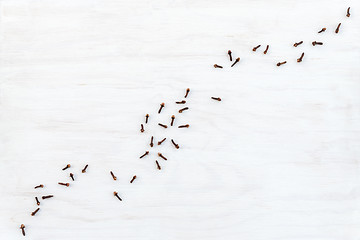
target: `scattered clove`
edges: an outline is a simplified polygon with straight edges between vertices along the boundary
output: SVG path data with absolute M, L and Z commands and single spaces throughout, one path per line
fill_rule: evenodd
M 89 164 L 87 164 L 82 171 L 82 173 L 85 173 L 87 169 L 88 165 Z
M 161 170 L 161 168 L 157 160 L 154 162 L 156 162 L 158 170 Z
M 31 216 L 35 216 L 36 214 L 40 209 L 41 208 L 37 208 L 34 212 L 31 213 Z
M 39 207 L 40 203 L 38 199 L 38 197 L 35 197 L 36 202 Z
M 63 185 L 64 186 L 69 187 L 69 185 L 71 184 L 67 183 L 58 182 L 59 185 Z
M 40 185 L 33 187 L 35 188 L 33 189 L 42 188 L 45 186 L 41 184 Z
M 158 142 L 158 145 L 160 145 L 167 139 L 166 138 L 162 139 L 162 140 Z
M 149 151 L 146 151 L 141 157 L 140 155 L 140 159 L 144 157 L 149 154 Z
M 286 61 L 282 62 L 277 63 L 277 66 L 280 66 L 287 63 Z
M 171 141 L 177 150 L 178 148 L 179 150 L 179 145 L 175 143 L 173 139 L 171 139 Z
M 341 25 L 341 23 L 339 23 L 335 31 L 336 35 L 338 33 Z
M 148 122 L 149 114 L 146 114 L 145 118 L 145 122 L 147 125 Z
M 161 153 L 157 153 L 159 154 L 157 155 L 165 160 L 167 160 L 166 156 L 165 158 Z
M 231 62 L 232 60 L 232 54 L 231 50 L 228 50 L 228 54 L 230 59 Z
M 184 111 L 190 109 L 187 107 L 181 109 L 180 108 L 179 113 L 182 113 Z
M 117 179 L 117 178 L 113 173 L 111 170 L 110 173 L 114 181 L 118 180 Z
M 321 33 L 326 31 L 326 28 L 322 28 L 318 33 Z
M 115 190 L 114 192 L 114 196 L 115 196 L 121 201 L 123 200 L 119 197 L 117 192 Z
M 303 42 L 304 41 L 299 41 L 301 42 L 296 43 L 295 42 L 293 46 L 296 47 L 302 44 Z
M 48 195 L 46 196 L 42 196 L 43 201 L 45 199 L 46 199 L 54 197 L 53 195 Z
M 300 57 L 300 58 L 297 59 L 297 62 L 302 62 L 302 60 L 304 56 L 304 52 L 303 52 Z
M 318 45 L 323 45 L 323 43 L 321 42 L 313 41 L 312 44 L 313 46 Z
M 145 131 L 144 128 L 143 124 L 141 124 L 141 128 L 140 131 L 143 132 Z
M 350 17 L 350 7 L 348 7 L 346 16 L 349 17 Z
M 181 125 L 177 127 L 179 128 L 189 128 L 189 124 L 185 124 L 187 125 Z
M 22 231 L 23 236 L 25 236 L 25 225 L 23 224 L 21 224 L 20 228 Z
M 164 128 L 167 128 L 167 125 L 166 125 L 159 123 L 158 124 L 158 125 Z
M 241 60 L 239 59 L 241 58 L 237 58 L 231 66 L 232 67 Z
M 190 88 L 187 88 L 186 91 L 184 98 L 188 98 L 187 97 L 190 91 Z
M 130 182 L 130 183 L 134 183 L 132 182 L 136 179 L 136 175 L 134 175 Z
M 267 54 L 269 47 L 269 45 L 267 45 L 266 50 L 265 48 L 264 54 Z
M 176 104 L 185 104 L 187 102 L 184 100 L 180 101 L 177 101 Z
M 74 182 L 74 174 L 72 173 L 70 173 L 70 177 Z
M 158 113 L 160 114 L 162 109 L 165 105 L 165 103 L 161 103 L 160 106 Z
M 69 164 L 67 164 L 66 167 L 65 167 L 61 170 L 65 170 L 69 168 L 70 168 L 71 165 Z
M 221 101 L 221 98 L 217 97 L 211 97 L 211 99 L 219 101 Z
M 174 121 L 175 117 L 173 114 L 171 117 L 171 126 L 173 126 Z
M 154 139 L 153 135 L 151 138 L 150 147 L 153 147 L 154 143 L 153 145 L 153 137 Z
M 259 46 L 257 46 L 252 49 L 254 52 L 262 45 L 257 45 Z
M 214 68 L 224 68 L 222 66 L 215 64 L 214 63 Z

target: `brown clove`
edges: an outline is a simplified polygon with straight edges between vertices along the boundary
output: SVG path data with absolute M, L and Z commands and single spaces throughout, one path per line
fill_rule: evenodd
M 66 167 L 65 167 L 61 170 L 65 170 L 69 168 L 70 168 L 71 165 L 69 164 L 67 164 Z
M 117 179 L 117 178 L 113 173 L 111 170 L 110 173 L 114 181 L 118 180 Z
M 232 67 L 241 60 L 239 59 L 241 58 L 237 58 L 231 66 Z
M 190 88 L 187 88 L 186 91 L 184 98 L 188 98 L 187 97 L 190 91 Z
M 37 208 L 34 212 L 31 213 L 31 216 L 35 216 L 36 214 L 40 209 L 41 208 Z
M 140 155 L 140 159 L 144 157 L 149 154 L 149 151 L 146 151 L 141 157 Z
M 264 54 L 267 54 L 269 47 L 269 45 L 267 45 L 266 50 L 265 48 Z
M 149 147 L 153 147 L 154 143 L 153 145 L 153 141 L 154 137 L 152 135 L 151 140 L 151 141 L 149 145 L 151 146 Z
M 221 101 L 221 98 L 217 97 L 211 97 L 211 99 L 219 101 Z
M 46 196 L 42 196 L 43 201 L 45 199 L 46 199 L 54 197 L 53 195 L 48 195 Z
M 161 166 L 159 164 L 157 160 L 155 161 L 157 166 L 158 170 L 161 170 Z
M 222 68 L 224 67 L 217 64 L 214 64 L 214 68 Z
M 166 156 L 165 158 L 161 153 L 157 153 L 159 154 L 157 155 L 165 160 L 167 160 Z
M 70 173 L 70 177 L 74 182 L 74 174 L 72 173 Z
M 166 138 L 162 139 L 162 140 L 158 142 L 158 145 L 160 145 L 167 139 Z
M 182 113 L 184 111 L 190 109 L 187 107 L 181 109 L 180 108 L 179 113 Z
M 335 31 L 336 35 L 338 33 L 341 25 L 341 23 L 339 23 Z
M 296 47 L 302 44 L 303 42 L 304 41 L 299 41 L 301 42 L 296 43 L 295 42 L 293 46 Z
M 67 183 L 58 182 L 59 185 L 63 185 L 64 186 L 69 187 L 69 185 L 71 184 Z
M 160 114 L 162 109 L 165 105 L 165 103 L 161 103 L 160 106 L 158 113 Z
M 189 124 L 185 124 L 187 125 L 181 125 L 177 127 L 179 128 L 189 128 Z
M 230 59 L 231 62 L 232 60 L 232 54 L 231 50 L 228 50 L 228 54 Z
M 175 116 L 173 114 L 171 117 L 171 125 L 172 127 L 175 119 Z
M 115 196 L 121 201 L 123 200 L 119 197 L 117 192 L 115 190 L 113 194 L 115 195 L 113 196 Z
M 149 114 L 146 114 L 145 117 L 145 122 L 147 125 L 148 122 Z
M 134 183 L 132 182 L 137 178 L 136 175 L 134 175 L 130 182 L 130 183 Z
M 297 62 L 302 62 L 302 60 L 304 56 L 304 52 L 303 52 L 300 57 L 300 58 L 297 59 Z
M 262 45 L 257 45 L 259 46 L 257 46 L 252 49 L 254 52 Z
M 180 101 L 177 101 L 176 104 L 185 104 L 187 102 L 184 100 Z
M 146 131 L 144 129 L 144 125 L 142 124 L 141 123 L 141 127 L 140 131 L 142 132 Z
M 45 186 L 41 184 L 40 185 L 33 187 L 35 188 L 33 189 L 42 188 Z
M 179 150 L 179 145 L 175 143 L 173 139 L 171 139 L 171 141 L 177 150 L 178 148 Z
M 280 66 L 287 63 L 286 61 L 282 62 L 277 63 L 277 66 Z
M 326 31 L 326 28 L 322 28 L 318 33 L 321 33 Z
M 323 43 L 321 42 L 313 41 L 312 44 L 313 46 L 318 45 L 323 45 Z
M 158 124 L 158 125 L 164 128 L 167 128 L 167 125 L 166 125 L 159 123 Z
M 39 202 L 38 197 L 35 197 L 36 202 L 39 207 L 40 204 L 40 200 Z
M 25 233 L 25 225 L 23 224 L 21 224 L 20 228 L 22 231 L 23 236 L 27 235 Z
M 350 17 L 350 7 L 348 7 L 346 16 L 349 17 Z
M 82 171 L 82 173 L 85 173 L 87 169 L 88 165 L 89 164 L 87 164 Z

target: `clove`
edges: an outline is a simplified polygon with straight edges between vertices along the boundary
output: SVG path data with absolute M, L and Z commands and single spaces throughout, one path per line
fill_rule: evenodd
M 54 197 L 53 195 L 48 195 L 46 196 L 42 196 L 43 201 L 45 199 L 46 199 Z
M 230 59 L 231 62 L 232 60 L 232 54 L 231 50 L 228 50 L 228 54 Z
M 159 164 L 157 160 L 154 162 L 156 162 L 158 170 L 161 170 L 161 166 Z
M 282 62 L 277 63 L 277 66 L 280 66 L 287 63 L 286 61 Z
M 115 190 L 114 192 L 114 196 L 115 196 L 121 201 L 123 200 L 119 197 L 117 192 Z
M 221 101 L 221 98 L 217 97 L 211 97 L 211 99 L 219 101 Z
M 64 186 L 69 187 L 69 185 L 71 184 L 67 183 L 58 182 L 59 185 L 63 185 Z
M 25 225 L 23 224 L 21 224 L 20 228 L 22 231 L 23 236 L 25 236 Z
M 348 7 L 346 16 L 349 17 L 350 17 L 350 7 Z
M 71 165 L 69 164 L 67 164 L 66 167 L 65 167 L 61 170 L 65 170 L 69 168 L 70 168 Z
M 157 153 L 159 154 L 157 155 L 165 160 L 167 160 L 166 156 L 165 158 L 161 153 Z
M 171 141 L 177 150 L 178 148 L 179 150 L 179 145 L 175 143 L 173 139 L 171 139 Z
M 341 23 L 339 23 L 335 31 L 336 35 L 338 33 L 341 25 Z
M 158 125 L 164 128 L 167 128 L 167 125 L 166 125 L 159 123 L 158 124 Z
M 175 116 L 173 114 L 171 117 L 171 125 L 172 127 L 175 119 Z
M 177 127 L 179 128 L 189 128 L 189 124 L 185 124 L 187 125 L 181 125 Z
M 323 45 L 323 43 L 321 42 L 313 41 L 312 44 L 313 46 L 318 45 Z
M 31 213 L 31 216 L 35 216 L 36 214 L 40 209 L 41 208 L 37 208 L 34 212 Z
M 304 56 L 304 52 L 303 52 L 300 57 L 300 58 L 297 59 L 297 62 L 302 62 L 302 60 Z
M 70 177 L 74 182 L 74 174 L 72 173 L 70 173 Z
M 326 28 L 322 28 L 318 33 L 321 33 L 326 31 Z
M 118 180 L 117 179 L 117 178 L 113 173 L 111 170 L 110 173 L 114 181 Z
M 162 109 L 165 105 L 165 103 L 161 103 L 160 106 L 158 113 L 160 114 Z
M 187 102 L 184 100 L 180 101 L 177 101 L 176 104 L 185 104 Z
M 180 108 L 179 113 L 182 113 L 184 111 L 190 109 L 187 107 L 181 109 Z
M 232 67 L 241 60 L 239 59 L 241 58 L 237 58 L 231 66 Z
M 160 145 L 167 139 L 166 138 L 162 139 L 162 140 L 158 142 L 158 145 Z
M 267 54 L 269 47 L 269 45 L 267 45 L 266 50 L 265 48 L 264 54 Z
M 130 182 L 130 183 L 134 183 L 132 182 L 136 179 L 136 175 L 134 175 Z
M 151 146 L 149 147 L 153 147 L 154 143 L 153 145 L 153 141 L 154 137 L 152 135 L 151 140 L 151 141 L 149 145 Z
M 89 164 L 87 164 L 82 171 L 82 173 L 85 173 L 87 169 L 88 165 Z
M 149 114 L 146 114 L 145 117 L 145 122 L 147 125 L 148 122 Z
M 141 157 L 140 155 L 140 159 L 144 157 L 149 154 L 149 151 L 146 151 Z
M 301 42 L 296 43 L 295 42 L 293 46 L 296 47 L 302 44 L 303 42 L 304 41 L 299 41 Z
M 188 98 L 187 97 L 190 91 L 190 88 L 187 88 L 186 91 L 184 98 Z
M 214 68 L 224 68 L 222 66 L 215 64 L 214 63 Z
M 145 131 L 144 128 L 143 124 L 141 124 L 141 128 L 140 131 L 143 132 Z
M 33 187 L 35 188 L 33 189 L 42 188 L 45 186 L 41 184 L 40 185 Z
M 40 203 L 38 199 L 38 197 L 35 197 L 36 202 L 39 207 Z
M 254 52 L 262 45 L 257 45 L 259 46 L 257 46 L 252 49 Z

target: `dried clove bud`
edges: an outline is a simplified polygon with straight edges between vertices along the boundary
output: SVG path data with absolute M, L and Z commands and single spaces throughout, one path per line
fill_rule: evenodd
M 167 160 L 166 156 L 165 158 L 161 153 L 157 153 L 159 154 L 157 155 L 165 160 Z
M 58 182 L 59 185 L 63 185 L 64 186 L 69 187 L 69 185 L 71 184 L 67 183 Z
M 186 91 L 184 98 L 188 98 L 187 97 L 190 91 L 190 88 L 187 88 Z
M 132 182 L 136 179 L 136 175 L 134 175 L 130 182 L 130 183 L 134 183 Z
M 297 62 L 302 62 L 302 60 L 304 56 L 304 52 L 303 52 L 300 57 L 300 58 L 297 59 Z
M 141 124 L 141 128 L 140 131 L 143 132 L 145 131 L 144 128 L 143 124 Z
M 231 50 L 228 50 L 228 54 L 230 59 L 231 62 L 232 60 L 232 54 Z
M 35 197 L 36 202 L 39 207 L 40 203 L 37 197 Z
M 161 168 L 157 160 L 155 161 L 157 166 L 158 170 L 161 170 Z
M 171 139 L 171 141 L 177 150 L 178 148 L 179 150 L 179 145 L 175 143 L 173 139 Z
M 161 103 L 160 106 L 158 113 L 160 114 L 162 109 L 165 105 L 165 103 Z
M 323 45 L 323 43 L 321 42 L 313 41 L 312 44 L 313 46 L 318 45 Z
M 184 111 L 190 109 L 187 107 L 181 109 L 180 108 L 179 113 L 182 113 Z
M 326 31 L 326 28 L 322 28 L 318 33 L 321 33 Z
M 280 66 L 287 63 L 286 61 L 282 62 L 277 63 L 277 66 Z
M 22 231 L 23 236 L 25 236 L 25 225 L 23 224 L 21 224 L 20 228 Z
M 269 45 L 267 45 L 266 50 L 265 48 L 264 54 L 267 54 L 269 47 Z
M 33 189 L 42 188 L 45 186 L 41 184 L 40 185 L 33 187 L 35 188 Z
M 70 168 L 71 165 L 69 164 L 67 164 L 66 167 L 65 167 L 61 170 L 65 170 L 69 168 Z
M 293 46 L 296 47 L 302 44 L 303 42 L 304 41 L 299 41 L 301 42 L 296 43 L 295 42 Z
M 232 67 L 241 60 L 239 59 L 241 58 L 237 58 L 231 66 Z
M 346 16 L 349 17 L 350 17 L 350 7 L 348 7 Z
M 114 181 L 118 180 L 117 179 L 117 178 L 113 173 L 111 170 L 110 173 Z
M 114 196 L 115 196 L 121 201 L 123 200 L 119 197 L 117 192 L 115 190 L 114 192 Z
M 185 104 L 187 102 L 184 100 L 180 101 L 177 101 L 176 104 Z
M 35 216 L 36 214 L 40 209 L 41 208 L 37 208 L 34 212 L 31 213 L 31 216 Z
M 46 196 L 42 196 L 43 201 L 45 199 L 46 199 L 54 197 L 53 195 L 48 195 Z
M 70 177 L 74 182 L 74 174 L 72 173 L 70 173 Z
M 189 124 L 185 124 L 187 125 L 181 125 L 177 127 L 179 128 L 189 128 Z
M 158 125 L 164 128 L 167 128 L 167 125 L 166 125 L 159 123 L 158 124 Z
M 166 138 L 162 139 L 162 140 L 158 142 L 158 145 L 160 145 L 167 139 Z
M 171 117 L 171 125 L 172 127 L 175 119 L 175 116 L 173 114 Z
M 149 114 L 146 114 L 145 117 L 145 122 L 147 125 L 148 122 Z
M 154 137 L 152 136 L 151 138 L 150 147 L 153 147 L 154 143 L 153 145 L 153 141 Z
M 214 63 L 214 68 L 224 68 L 222 66 L 215 64 Z
M 252 49 L 254 52 L 262 45 L 257 45 L 259 46 L 257 46 Z
M 140 159 L 144 157 L 149 154 L 149 151 L 146 151 L 141 157 L 140 155 Z
M 211 99 L 219 101 L 221 101 L 221 98 L 217 97 L 211 97 Z
M 335 33 L 338 33 L 341 25 L 341 23 L 339 23 L 335 31 Z
M 85 173 L 87 169 L 88 165 L 86 165 L 82 171 L 82 173 Z

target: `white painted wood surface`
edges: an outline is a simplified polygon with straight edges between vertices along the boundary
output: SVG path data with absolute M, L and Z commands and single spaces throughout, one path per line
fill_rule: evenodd
M 305 239 L 360 240 L 360 67 L 360 1 L 321 0 L 287 1 L 283 0 L 231 1 L 191 1 L 147 0 L 129 1 L 105 0 L 1 0 L 0 26 L 0 239 L 21 239 L 20 223 L 26 224 L 27 239 L 108 239 L 247 239 L 252 240 Z M 189 111 L 178 115 L 174 100 L 181 100 L 187 86 L 191 89 L 188 102 Z M 177 125 L 190 123 L 190 129 L 160 128 L 158 122 L 169 124 L 170 116 L 175 113 Z M 54 193 L 54 198 L 41 202 L 39 213 L 33 218 L 29 214 L 37 208 L 34 197 Z M 242 61 L 232 69 L 226 53 L 229 49 Z M 69 181 L 68 172 L 74 172 L 76 180 L 68 189 L 56 184 L 60 181 Z M 169 138 L 165 143 L 152 149 L 148 146 L 151 134 L 158 141 L 164 137 Z M 146 113 L 150 113 L 150 121 L 142 135 L 139 130 Z M 178 151 L 168 142 L 172 137 L 181 147 Z M 161 115 L 156 113 L 161 102 L 167 103 Z M 304 50 L 305 56 L 301 65 L 295 61 Z M 169 159 L 165 162 L 155 155 L 160 151 Z M 295 49 L 291 44 L 302 39 L 305 43 Z M 158 172 L 154 162 L 157 158 L 164 169 Z M 119 177 L 115 183 L 109 175 L 110 169 Z M 313 47 L 310 43 L 316 39 L 325 45 Z M 150 149 L 150 155 L 140 160 L 139 155 Z M 113 191 L 118 191 L 123 201 L 114 199 Z M 334 28 L 342 21 L 340 33 L 335 35 Z M 261 54 L 266 44 L 270 45 L 268 55 Z M 259 43 L 263 46 L 255 53 L 250 50 Z M 350 5 L 352 16 L 346 19 L 346 10 Z M 85 164 L 89 164 L 88 173 L 80 173 Z M 274 64 L 287 60 L 287 64 L 279 68 Z M 212 101 L 211 96 L 222 97 L 222 102 Z M 68 171 L 60 170 L 68 163 L 73 165 Z M 39 183 L 46 185 L 44 189 L 32 189 Z M 215 63 L 223 65 L 225 69 L 213 69 Z M 135 174 L 139 177 L 130 185 L 129 180 Z M 316 33 L 323 27 L 328 28 L 324 34 Z

